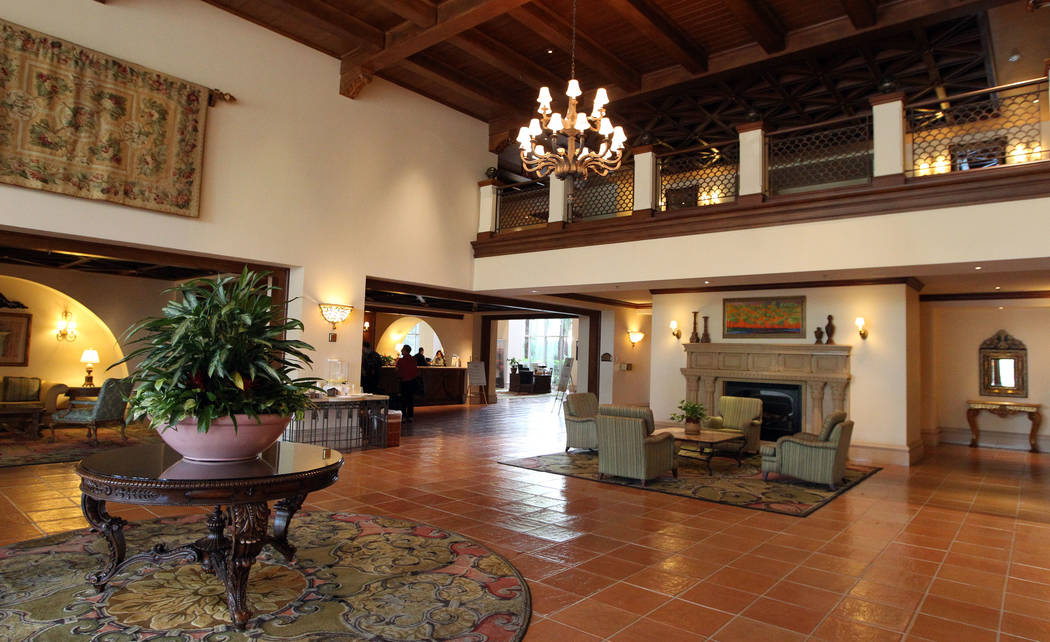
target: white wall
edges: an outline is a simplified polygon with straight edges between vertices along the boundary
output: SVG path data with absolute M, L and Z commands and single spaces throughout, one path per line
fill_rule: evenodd
M 909 409 L 907 401 L 908 373 L 908 288 L 904 285 L 814 288 L 806 290 L 781 290 L 657 295 L 653 297 L 652 327 L 658 329 L 652 335 L 652 371 L 650 389 L 651 405 L 658 420 L 666 420 L 686 394 L 685 380 L 679 369 L 685 366 L 684 343 L 688 341 L 694 309 L 709 316 L 712 342 L 805 344 L 814 342 L 813 328 L 825 326 L 827 314 L 833 315 L 836 328 L 834 339 L 836 344 L 853 346 L 851 357 L 852 380 L 847 390 L 848 411 L 855 424 L 853 444 L 866 450 L 854 449 L 856 459 L 874 457 L 873 453 L 886 451 L 882 461 L 907 461 Z M 806 338 L 784 340 L 762 339 L 722 339 L 722 299 L 750 296 L 788 296 L 806 295 Z M 870 337 L 862 342 L 854 324 L 857 316 L 864 316 Z M 673 318 L 684 331 L 681 343 L 666 330 Z M 830 391 L 826 391 L 825 409 L 831 409 Z
M 1050 309 L 1045 300 L 1001 300 L 991 301 L 923 303 L 924 315 L 930 318 L 932 343 L 924 347 L 924 354 L 936 365 L 937 371 L 931 387 L 932 398 L 925 401 L 935 408 L 935 426 L 924 424 L 925 431 L 935 427 L 941 431 L 941 441 L 968 444 L 970 432 L 966 419 L 966 404 L 967 400 L 1022 401 L 1050 404 L 1047 392 L 1050 388 Z M 1027 345 L 1028 355 L 1028 398 L 983 396 L 979 394 L 978 350 L 981 342 L 1003 329 Z M 981 443 L 1027 449 L 1030 422 L 1024 414 L 1001 418 L 988 413 L 980 413 L 979 420 L 982 436 Z
M 649 309 L 644 310 L 618 307 L 614 309 L 615 319 L 615 326 L 610 340 L 613 347 L 612 382 L 612 403 L 619 405 L 648 405 L 650 400 L 650 355 L 654 338 L 652 328 L 652 315 Z M 641 342 L 632 347 L 628 338 L 628 331 L 642 331 L 646 335 Z M 622 369 L 622 364 L 631 364 L 631 370 Z
M 319 315 L 317 301 L 348 303 L 362 311 L 365 279 L 368 275 L 467 289 L 472 283 L 472 241 L 477 230 L 477 182 L 494 159 L 487 151 L 487 127 L 481 122 L 376 78 L 355 101 L 338 95 L 339 61 L 197 0 L 141 0 L 103 4 L 78 0 L 0 0 L 0 14 L 7 20 L 198 83 L 231 92 L 239 102 L 213 107 L 208 114 L 200 219 L 191 219 L 0 184 L 0 225 L 17 228 L 293 266 L 291 294 L 304 296 L 289 309 L 300 312 L 306 327 L 304 339 L 316 346 L 315 363 L 324 364 L 328 357 L 350 360 L 350 380 L 358 380 L 361 335 L 360 313 L 339 327 L 339 342 L 327 343 L 328 326 Z
M 402 335 L 413 327 L 416 323 L 423 322 L 438 339 L 442 347 L 447 364 L 454 353 L 459 355 L 462 367 L 466 367 L 467 362 L 472 358 L 473 348 L 474 315 L 466 314 L 462 320 L 433 317 L 418 317 L 385 313 L 377 313 L 376 318 L 376 336 L 380 337 L 374 348 L 382 355 L 398 355 L 402 343 L 393 341 L 386 331 L 393 328 L 395 332 Z M 425 354 L 428 358 L 433 358 L 436 353 L 428 344 L 424 346 Z

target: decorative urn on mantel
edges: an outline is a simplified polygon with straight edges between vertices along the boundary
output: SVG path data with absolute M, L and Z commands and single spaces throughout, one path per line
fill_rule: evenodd
M 178 295 L 164 307 L 162 317 L 150 317 L 132 326 L 125 335 L 141 346 L 117 363 L 143 358 L 131 378 L 136 385 L 129 402 L 132 420 L 147 416 L 164 441 L 186 459 L 211 463 L 253 459 L 278 440 L 292 417 L 310 407 L 309 391 L 318 391 L 315 378 L 292 378 L 292 373 L 312 362 L 304 351 L 314 349 L 302 341 L 284 338 L 287 332 L 304 330 L 300 320 L 276 318 L 277 309 L 273 304 L 263 275 L 246 270 L 239 276 L 194 279 L 168 290 Z

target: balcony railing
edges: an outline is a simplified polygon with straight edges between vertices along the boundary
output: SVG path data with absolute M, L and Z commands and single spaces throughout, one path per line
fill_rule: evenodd
M 1047 95 L 1046 79 L 1036 79 L 943 98 L 930 99 L 909 105 L 906 110 L 910 145 L 905 145 L 911 157 L 907 163 L 909 175 L 922 176 L 1044 160 L 1049 157 L 1043 141 L 1041 102 Z
M 725 141 L 666 153 L 659 155 L 657 173 L 659 209 L 664 211 L 710 205 L 735 201 L 738 193 L 739 169 L 739 141 Z
M 573 187 L 573 192 L 570 202 L 570 220 L 585 220 L 630 215 L 634 209 L 634 167 L 633 158 L 623 162 L 620 168 L 610 172 L 605 176 L 591 175 L 586 178 L 575 180 Z
M 496 193 L 496 231 L 505 231 L 525 229 L 545 225 L 548 219 L 549 203 L 549 179 L 537 180 L 498 187 Z
M 864 184 L 871 182 L 873 168 L 872 129 L 871 113 L 778 131 L 768 136 L 768 177 L 770 194 L 775 195 Z

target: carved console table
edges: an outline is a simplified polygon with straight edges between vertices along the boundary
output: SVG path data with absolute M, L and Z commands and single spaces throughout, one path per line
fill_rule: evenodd
M 105 568 L 89 574 L 87 579 L 100 593 L 115 575 L 132 564 L 143 562 L 154 564 L 179 560 L 201 563 L 204 570 L 217 576 L 224 585 L 232 622 L 240 630 L 253 615 L 246 594 L 249 571 L 262 547 L 268 543 L 291 562 L 296 550 L 286 539 L 290 522 L 309 492 L 333 485 L 344 460 L 340 452 L 319 446 L 281 442 L 266 450 L 254 460 L 214 464 L 197 463 L 186 460 L 165 444 L 140 445 L 96 454 L 82 460 L 75 471 L 81 477 L 82 509 L 86 520 L 106 539 L 110 554 Z M 194 542 L 173 548 L 157 542 L 150 550 L 125 559 L 124 519 L 107 514 L 107 501 L 130 504 L 216 507 L 207 520 L 209 534 Z M 279 500 L 274 504 L 273 535 L 267 535 L 269 512 L 267 500 Z
M 1040 411 L 1042 404 L 1002 401 L 968 401 L 966 416 L 972 435 L 970 447 L 978 447 L 979 431 L 977 419 L 981 411 L 986 411 L 1003 418 L 1016 414 L 1027 414 L 1031 424 L 1029 437 L 1030 451 L 1034 453 L 1039 452 L 1037 445 L 1037 435 L 1042 419 Z

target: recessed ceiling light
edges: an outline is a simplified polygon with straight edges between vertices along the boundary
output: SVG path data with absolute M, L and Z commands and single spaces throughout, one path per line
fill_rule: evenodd
M 1001 286 L 995 286 L 995 288 L 994 289 L 998 291 L 999 290 L 1001 289 Z
M 1016 62 L 1020 60 L 1022 56 L 1020 52 L 1016 47 L 1010 53 L 1007 59 L 1010 63 Z
M 1005 309 L 1004 306 L 999 306 L 998 308 L 999 310 L 1003 310 Z
M 553 54 L 554 50 L 552 48 L 548 48 L 546 51 L 547 54 L 549 55 Z
M 981 270 L 982 268 L 982 266 L 975 266 L 974 269 L 977 270 Z
M 538 293 L 538 290 L 534 290 L 536 289 L 532 290 L 531 289 L 531 293 Z
M 710 284 L 710 281 L 709 280 L 705 280 L 704 283 L 706 284 Z

